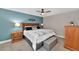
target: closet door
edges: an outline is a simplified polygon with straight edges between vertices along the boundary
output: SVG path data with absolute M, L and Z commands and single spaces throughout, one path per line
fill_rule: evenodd
M 74 50 L 74 40 L 75 28 L 74 26 L 66 26 L 65 29 L 65 47 L 71 50 Z
M 74 28 L 77 30 L 75 30 L 74 41 L 74 49 L 79 51 L 79 27 Z

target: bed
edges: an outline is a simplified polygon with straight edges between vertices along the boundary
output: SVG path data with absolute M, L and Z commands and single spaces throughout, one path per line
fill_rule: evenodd
M 38 49 L 39 47 L 43 45 L 43 41 L 44 41 L 51 37 L 55 35 L 55 32 L 53 30 L 47 29 L 40 29 L 42 28 L 38 29 L 32 29 L 33 26 L 36 26 L 37 28 L 38 24 L 32 24 L 31 26 L 27 25 L 28 26 L 23 26 L 23 34 L 27 39 L 27 40 L 32 47 L 34 51 Z

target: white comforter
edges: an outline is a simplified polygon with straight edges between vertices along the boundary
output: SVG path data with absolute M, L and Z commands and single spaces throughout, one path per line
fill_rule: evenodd
M 35 51 L 36 49 L 36 44 L 41 42 L 54 35 L 55 35 L 55 32 L 53 30 L 45 29 L 39 29 L 35 30 L 30 30 L 28 31 L 24 30 L 24 35 L 32 42 L 32 46 Z

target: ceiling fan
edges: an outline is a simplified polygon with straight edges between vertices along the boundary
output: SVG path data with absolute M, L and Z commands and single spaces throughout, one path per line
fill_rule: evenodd
M 45 11 L 44 9 L 39 10 L 41 11 L 36 11 L 40 13 L 40 15 L 44 15 L 46 13 L 52 12 L 49 10 Z

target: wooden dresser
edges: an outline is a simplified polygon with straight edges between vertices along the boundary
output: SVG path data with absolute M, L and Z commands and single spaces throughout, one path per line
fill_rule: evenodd
M 65 48 L 67 48 L 71 50 L 78 51 L 79 51 L 79 26 L 65 26 Z
M 12 35 L 12 43 L 17 42 L 21 40 L 22 40 L 23 36 L 22 37 L 22 32 L 20 31 L 16 31 L 18 32 L 13 32 Z

